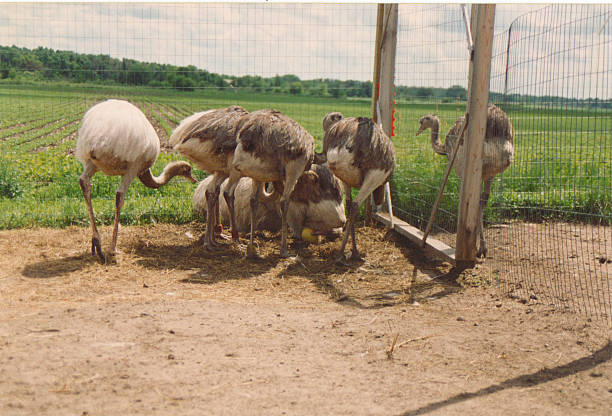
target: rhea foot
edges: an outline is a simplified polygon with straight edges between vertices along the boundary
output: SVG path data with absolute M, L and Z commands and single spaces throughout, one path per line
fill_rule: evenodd
M 211 252 L 215 252 L 220 250 L 221 246 L 213 240 L 208 239 L 205 233 L 198 240 L 196 243 L 196 246 L 200 246 L 202 248 L 206 251 Z
M 488 251 L 486 247 L 481 246 L 478 250 L 476 254 L 476 257 L 480 259 L 481 258 L 483 259 L 487 257 L 487 253 Z
M 348 266 L 348 262 L 343 252 L 340 252 L 334 259 L 334 263 L 341 266 Z
M 105 262 L 105 258 L 104 255 L 102 251 L 101 244 L 100 240 L 98 236 L 93 236 L 92 239 L 91 251 L 94 256 L 97 254 L 101 260 L 101 261 Z
M 363 256 L 356 249 L 352 251 L 350 258 L 350 260 L 355 261 L 361 261 L 363 260 Z
M 247 247 L 246 254 L 246 258 L 252 260 L 260 260 L 262 259 L 257 252 L 256 248 L 255 248 L 254 244 L 249 244 Z

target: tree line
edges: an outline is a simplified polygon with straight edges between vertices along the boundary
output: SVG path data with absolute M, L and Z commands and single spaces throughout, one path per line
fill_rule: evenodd
M 229 89 L 234 88 L 251 90 L 257 92 L 342 98 L 347 97 L 372 98 L 372 81 L 324 79 L 301 80 L 298 76 L 290 74 L 267 77 L 249 75 L 239 76 L 216 74 L 192 65 L 184 66 L 143 62 L 131 59 L 119 59 L 101 54 L 85 54 L 42 47 L 31 49 L 14 46 L 0 46 L 0 79 L 44 81 L 64 81 L 80 83 L 98 83 L 124 85 L 143 86 L 191 91 L 196 89 L 209 88 Z M 410 99 L 416 97 L 466 100 L 466 89 L 460 86 L 454 86 L 448 89 L 398 86 L 396 90 L 396 98 Z
M 300 96 L 372 98 L 372 81 L 324 79 L 302 80 L 297 76 L 290 74 L 267 77 L 248 75 L 240 76 L 224 75 L 210 72 L 192 65 L 184 66 L 143 62 L 131 59 L 119 59 L 101 54 L 84 54 L 41 47 L 31 49 L 14 46 L 0 46 L 0 79 L 42 81 L 63 81 L 81 83 L 96 83 L 141 86 L 156 88 L 169 88 L 188 91 L 207 88 L 251 90 L 255 92 L 288 94 Z M 421 87 L 411 86 L 395 86 L 396 99 L 407 101 L 418 99 L 446 102 L 463 101 L 467 100 L 467 91 L 463 86 L 455 85 L 448 88 Z M 583 100 L 558 97 L 542 97 L 518 95 L 507 95 L 491 92 L 490 99 L 495 102 L 542 103 L 557 103 L 561 105 L 569 105 L 608 108 L 612 106 L 610 100 Z

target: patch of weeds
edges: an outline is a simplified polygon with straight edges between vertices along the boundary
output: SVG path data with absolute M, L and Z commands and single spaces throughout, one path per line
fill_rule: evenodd
M 21 181 L 17 171 L 9 165 L 4 162 L 5 161 L 0 160 L 0 197 L 5 198 L 13 199 L 18 197 L 22 195 L 24 191 L 24 187 Z
M 467 270 L 462 273 L 461 280 L 461 284 L 466 287 L 487 287 L 491 286 L 492 281 L 492 277 L 486 271 L 476 267 L 476 268 Z

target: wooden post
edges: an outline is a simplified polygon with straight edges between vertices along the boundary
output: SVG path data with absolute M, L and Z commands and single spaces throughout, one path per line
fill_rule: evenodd
M 380 88 L 378 106 L 380 110 L 380 120 L 377 121 L 382 124 L 382 128 L 390 139 L 392 138 L 393 128 L 394 91 L 396 51 L 397 42 L 398 20 L 398 4 L 385 4 L 383 10 L 383 26 L 381 44 L 381 49 Z M 394 228 L 394 223 L 389 183 L 384 183 L 388 211 L 391 221 L 391 227 Z
M 374 63 L 372 87 L 372 104 L 371 108 L 372 120 L 376 123 L 378 123 L 378 115 L 379 85 L 380 82 L 381 50 L 383 27 L 384 5 L 380 3 L 377 7 L 377 17 L 376 32 L 374 50 Z M 365 200 L 365 219 L 367 225 L 372 223 L 372 214 L 373 197 L 371 196 Z
M 388 136 L 391 137 L 393 117 L 393 100 L 396 52 L 398 20 L 398 4 L 384 4 L 383 27 L 381 49 L 381 64 L 380 73 L 381 71 L 379 101 L 381 120 L 377 121 L 382 123 L 383 129 Z
M 465 154 L 466 160 L 461 188 L 455 257 L 458 267 L 471 267 L 475 264 L 482 172 L 482 153 L 487 120 L 491 62 L 495 5 L 489 4 L 480 4 L 472 7 L 472 33 L 474 37 L 474 49 L 470 65 L 470 72 L 471 76 L 467 109 L 470 116 L 470 120 L 467 130 L 467 136 Z
M 398 4 L 379 4 L 377 11 L 377 25 L 375 46 L 374 67 L 372 94 L 372 118 L 376 123 L 380 123 L 386 134 L 391 137 L 393 122 L 393 110 L 395 65 L 398 19 Z M 372 216 L 372 196 L 366 200 L 365 216 L 367 223 L 371 222 Z M 389 184 L 385 184 L 385 193 L 389 207 L 389 212 L 391 212 Z
M 372 89 L 372 105 L 371 110 L 372 118 L 377 124 L 378 120 L 377 109 L 379 87 L 380 77 L 380 55 L 382 38 L 383 26 L 384 5 L 380 3 L 377 7 L 377 16 L 376 33 L 374 51 L 374 63 Z

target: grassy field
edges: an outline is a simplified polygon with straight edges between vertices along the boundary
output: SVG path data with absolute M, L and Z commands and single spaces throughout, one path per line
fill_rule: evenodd
M 172 90 L 130 89 L 124 87 L 78 86 L 14 86 L 2 85 L 0 89 L 0 229 L 36 226 L 62 227 L 73 224 L 88 225 L 88 219 L 78 180 L 82 167 L 72 153 L 80 120 L 84 112 L 97 101 L 110 97 L 128 99 L 140 107 L 154 124 L 163 142 L 180 120 L 196 111 L 238 103 L 251 111 L 262 108 L 276 108 L 299 122 L 315 137 L 320 151 L 322 135 L 321 120 L 328 111 L 340 111 L 348 116 L 369 115 L 370 102 L 361 100 L 267 95 L 233 91 L 209 91 L 177 92 Z M 515 161 L 502 178 L 496 179 L 487 215 L 493 221 L 509 217 L 536 219 L 553 217 L 594 222 L 610 223 L 612 192 L 612 120 L 608 114 L 575 109 L 523 109 L 518 105 L 507 109 L 515 128 Z M 462 103 L 398 103 L 395 141 L 398 165 L 391 185 L 396 213 L 416 224 L 422 223 L 428 216 L 447 163 L 445 158 L 433 154 L 426 134 L 417 137 L 418 119 L 422 114 L 435 113 L 442 119 L 442 135 L 464 110 Z M 195 219 L 190 200 L 195 185 L 183 180 L 175 180 L 159 190 L 151 190 L 136 181 L 131 185 L 121 216 L 122 225 L 155 222 L 185 223 Z M 112 223 L 115 195 L 120 178 L 97 174 L 93 179 L 92 199 L 98 220 L 105 224 Z M 443 199 L 438 225 L 452 230 L 460 185 L 453 173 Z M 163 152 L 152 170 L 158 175 L 167 162 L 182 158 L 170 152 Z M 196 169 L 196 177 L 203 178 L 206 174 Z

